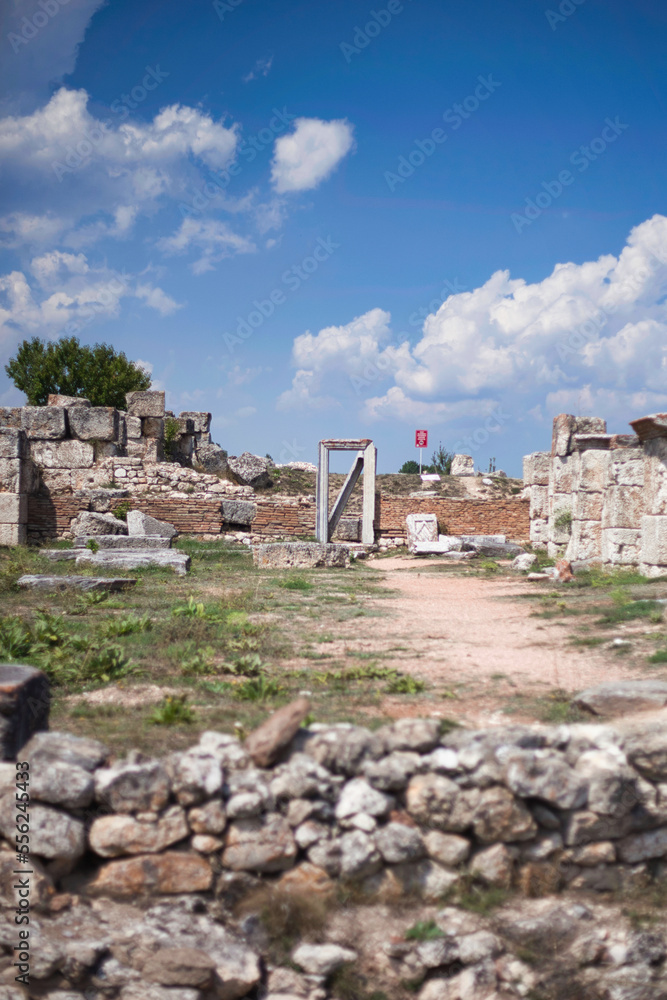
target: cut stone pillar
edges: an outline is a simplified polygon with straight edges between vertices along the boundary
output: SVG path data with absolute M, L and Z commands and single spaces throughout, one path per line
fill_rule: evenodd
M 640 568 L 641 572 L 648 576 L 655 576 L 662 575 L 667 572 L 667 516 L 646 515 L 642 517 L 641 528 L 641 563 Z

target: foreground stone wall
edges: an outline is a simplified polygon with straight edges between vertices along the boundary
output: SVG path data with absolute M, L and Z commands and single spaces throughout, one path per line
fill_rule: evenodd
M 315 725 L 297 730 L 291 742 L 251 739 L 244 746 L 231 735 L 205 731 L 191 749 L 154 760 L 134 751 L 117 761 L 100 742 L 56 733 L 37 733 L 19 754 L 29 766 L 32 906 L 44 915 L 34 923 L 31 982 L 125 1000 L 171 997 L 171 992 L 150 992 L 147 981 L 185 987 L 178 995 L 186 1000 L 233 1000 L 253 993 L 264 975 L 258 953 L 226 926 L 231 907 L 263 885 L 313 898 L 333 892 L 336 879 L 353 884 L 359 901 L 403 901 L 407 895 L 434 903 L 472 877 L 487 885 L 520 888 L 527 896 L 541 896 L 566 888 L 602 892 L 641 887 L 664 877 L 667 842 L 667 735 L 658 729 L 622 735 L 609 725 L 515 726 L 441 734 L 438 720 L 403 719 L 373 732 L 350 725 Z M 16 766 L 0 764 L 0 883 L 3 905 L 13 907 Z M 460 958 L 442 955 L 443 943 L 432 943 L 438 955 L 420 968 L 445 968 Z M 303 954 L 294 961 L 319 978 L 310 981 L 311 990 L 323 984 L 328 967 L 310 969 Z M 497 944 L 462 962 L 474 966 L 503 950 Z M 175 956 L 165 950 L 192 946 L 205 954 Z M 424 1000 L 451 996 L 425 985 L 420 995 Z M 16 973 L 0 954 L 0 977 Z M 141 903 L 133 910 L 115 908 L 114 900 Z M 657 967 L 664 958 L 664 948 L 650 963 Z M 650 990 L 626 996 L 652 997 Z M 309 990 L 298 996 L 326 996 Z M 77 896 L 62 895 L 75 885 Z M 396 957 L 407 959 L 409 945 Z M 204 916 L 214 911 L 221 923 Z
M 631 421 L 631 426 L 638 434 L 608 434 L 601 418 L 581 418 L 563 414 L 555 417 L 551 452 L 538 452 L 524 457 L 524 481 L 530 492 L 530 537 L 534 547 L 547 549 L 549 555 L 611 566 L 635 566 L 648 576 L 662 575 L 667 568 L 667 416 L 657 414 Z

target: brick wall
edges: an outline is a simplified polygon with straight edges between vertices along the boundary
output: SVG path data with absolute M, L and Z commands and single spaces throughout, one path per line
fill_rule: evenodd
M 529 500 L 517 499 L 489 499 L 411 498 L 381 497 L 380 535 L 397 536 L 405 534 L 405 519 L 408 513 L 434 513 L 438 518 L 440 532 L 444 534 L 504 534 L 512 540 L 527 541 L 530 535 Z

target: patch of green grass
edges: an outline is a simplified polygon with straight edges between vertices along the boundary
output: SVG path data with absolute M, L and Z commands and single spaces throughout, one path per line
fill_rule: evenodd
M 595 647 L 607 641 L 602 637 L 574 637 L 570 639 L 570 643 L 575 646 L 582 647 Z
M 149 616 L 146 614 L 142 616 L 130 615 L 123 618 L 113 619 L 103 626 L 102 633 L 108 637 L 113 637 L 122 636 L 149 631 L 152 629 L 152 622 Z
M 149 717 L 148 722 L 153 725 L 162 725 L 166 726 L 179 725 L 188 725 L 196 722 L 196 715 L 192 708 L 187 704 L 187 695 L 183 696 L 167 696 L 160 705 L 156 707 Z
M 509 894 L 507 890 L 497 887 L 488 887 L 474 883 L 462 889 L 455 899 L 456 905 L 467 911 L 482 915 L 486 915 L 507 901 Z
M 406 940 L 426 941 L 444 937 L 444 933 L 437 925 L 433 919 L 426 921 L 418 921 L 406 931 L 404 936 Z
M 667 650 L 663 649 L 657 651 L 648 658 L 648 663 L 667 663 Z
M 242 701 L 263 702 L 275 698 L 283 691 L 283 687 L 276 679 L 267 677 L 265 673 L 261 673 L 257 676 L 248 678 L 243 682 L 233 688 L 233 695 L 235 699 Z
M 596 621 L 596 625 L 612 625 L 640 618 L 647 618 L 655 623 L 663 619 L 664 606 L 653 600 L 641 600 L 622 602 L 617 598 L 617 602 L 613 608 L 604 609 L 602 616 Z
M 387 694 L 397 694 L 414 695 L 423 692 L 426 688 L 425 682 L 407 674 L 403 674 L 390 680 L 386 687 Z
M 307 592 L 314 589 L 314 584 L 302 577 L 293 576 L 279 582 L 279 586 L 284 589 L 292 591 L 298 591 Z

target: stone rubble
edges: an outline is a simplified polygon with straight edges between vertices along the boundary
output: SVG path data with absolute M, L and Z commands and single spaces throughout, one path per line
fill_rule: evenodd
M 419 1000 L 451 1000 L 551 996 L 598 996 L 618 1000 L 654 1000 L 667 995 L 663 930 L 638 931 L 618 916 L 605 893 L 636 890 L 667 877 L 667 734 L 658 726 L 624 734 L 604 725 L 506 726 L 480 731 L 456 729 L 441 735 L 437 719 L 401 719 L 372 732 L 350 724 L 298 726 L 308 706 L 304 700 L 270 721 L 244 746 L 230 734 L 205 732 L 196 745 L 158 760 L 135 751 L 117 760 L 98 742 L 61 733 L 36 733 L 20 754 L 32 763 L 31 837 L 36 878 L 33 980 L 49 1000 L 64 995 L 141 1000 L 224 1000 L 261 995 L 326 1000 L 340 968 L 373 970 L 373 986 L 391 993 L 403 980 L 415 983 Z M 354 885 L 358 901 L 340 920 L 332 910 L 325 939 L 310 936 L 308 922 L 290 953 L 291 967 L 272 965 L 262 919 L 262 891 L 333 900 L 335 878 Z M 471 880 L 498 891 L 521 890 L 496 915 L 480 916 L 441 902 L 443 895 L 465 891 Z M 12 793 L 5 784 L 0 802 L 0 872 L 14 862 Z M 427 913 L 436 931 L 427 939 L 391 936 L 407 905 Z M 0 999 L 12 985 L 10 916 L 0 916 Z M 373 937 L 377 913 L 388 906 L 379 937 Z M 554 984 L 567 968 L 573 993 Z M 556 964 L 542 948 L 540 938 L 558 951 Z M 577 902 L 581 890 L 598 898 Z M 541 961 L 524 962 L 532 948 Z

